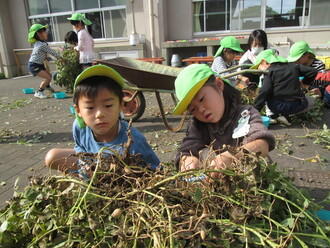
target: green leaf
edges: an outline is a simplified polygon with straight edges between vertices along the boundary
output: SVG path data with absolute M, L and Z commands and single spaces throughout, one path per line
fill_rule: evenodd
M 283 225 L 290 228 L 293 228 L 295 219 L 293 218 L 288 218 L 281 222 L 282 226 Z
M 274 193 L 275 187 L 275 186 L 272 182 L 268 187 L 268 191 L 272 193 L 273 191 Z
M 199 203 L 201 201 L 202 197 L 202 193 L 201 189 L 197 188 L 199 189 L 196 189 L 194 194 L 193 194 L 192 198 L 194 202 Z

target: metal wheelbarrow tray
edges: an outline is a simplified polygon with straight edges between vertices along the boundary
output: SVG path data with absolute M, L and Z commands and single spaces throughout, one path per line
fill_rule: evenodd
M 165 65 L 153 63 L 142 61 L 135 59 L 123 57 L 113 58 L 115 59 L 101 60 L 97 60 L 98 63 L 106 65 L 114 69 L 129 83 L 132 88 L 137 87 L 138 90 L 163 91 L 161 92 L 171 91 L 175 91 L 174 82 L 177 76 L 182 69 Z
M 170 93 L 175 104 L 176 104 L 174 80 L 182 69 L 165 65 L 147 62 L 131 58 L 121 57 L 105 60 L 97 60 L 96 62 L 110 67 L 114 69 L 127 81 L 127 85 L 124 89 L 124 98 L 125 104 L 124 111 L 125 119 L 129 119 L 132 118 L 135 122 L 140 117 L 141 117 L 145 109 L 145 100 L 142 92 L 144 91 L 155 92 L 157 100 L 163 121 L 166 128 L 171 131 L 178 131 L 182 128 L 186 115 L 186 114 L 183 115 L 179 124 L 178 127 L 174 128 L 168 123 L 160 95 L 160 93 Z

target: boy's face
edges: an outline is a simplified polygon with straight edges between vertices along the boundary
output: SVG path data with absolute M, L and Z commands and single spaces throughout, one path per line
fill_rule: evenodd
M 92 130 L 96 141 L 101 142 L 110 142 L 114 140 L 117 134 L 118 130 L 118 120 L 120 112 L 122 108 L 123 102 L 120 103 L 118 96 L 111 91 L 105 88 L 100 88 L 96 97 L 94 98 L 89 98 L 85 96 L 80 96 L 78 102 L 78 106 L 76 105 L 74 106 L 77 113 Z
M 220 121 L 223 115 L 225 108 L 225 104 L 223 94 L 224 82 L 220 78 L 216 78 L 216 86 L 207 85 L 202 87 L 197 93 L 189 105 L 188 109 L 195 118 L 202 122 L 207 123 L 216 123 Z
M 307 52 L 299 58 L 295 63 L 300 64 L 307 66 L 310 66 L 312 64 L 313 60 L 314 59 L 311 59 L 308 52 Z

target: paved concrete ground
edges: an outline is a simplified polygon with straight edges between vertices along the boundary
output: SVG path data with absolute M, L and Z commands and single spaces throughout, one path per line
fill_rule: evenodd
M 44 156 L 48 150 L 55 147 L 62 148 L 73 148 L 73 141 L 71 131 L 71 127 L 74 117 L 69 108 L 72 104 L 72 98 L 69 94 L 66 99 L 54 99 L 49 92 L 50 98 L 41 100 L 34 98 L 33 94 L 23 94 L 22 89 L 30 87 L 37 88 L 40 82 L 38 78 L 28 76 L 19 78 L 0 80 L 0 192 L 1 206 L 13 196 L 13 188 L 18 178 L 17 185 L 22 189 L 28 184 L 29 176 L 56 172 L 47 170 L 44 165 Z M 324 149 L 321 145 L 313 144 L 313 140 L 297 136 L 305 136 L 307 132 L 314 132 L 320 129 L 324 123 L 330 128 L 330 110 L 325 110 L 323 120 L 316 125 L 310 124 L 305 127 L 297 124 L 288 128 L 280 126 L 270 126 L 278 141 L 277 149 L 270 153 L 271 158 L 278 163 L 278 168 L 293 177 L 297 186 L 308 189 L 317 202 L 330 192 L 330 162 L 329 150 Z M 156 153 L 162 161 L 170 161 L 175 157 L 176 149 L 185 133 L 187 121 L 181 131 L 175 133 L 167 131 L 163 124 L 155 96 L 151 93 L 145 93 L 147 107 L 144 114 L 139 121 L 134 123 L 134 126 L 144 133 Z M 174 106 L 168 94 L 161 94 L 166 106 L 166 110 L 170 113 Z M 176 126 L 181 118 L 168 115 L 169 122 Z M 58 86 L 54 85 L 55 90 L 62 90 Z M 322 161 L 318 161 L 320 157 Z

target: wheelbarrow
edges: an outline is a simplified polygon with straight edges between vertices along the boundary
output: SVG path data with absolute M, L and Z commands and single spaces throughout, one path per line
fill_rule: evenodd
M 160 64 L 147 62 L 131 58 L 121 57 L 112 59 L 104 60 L 96 60 L 96 63 L 108 66 L 116 70 L 123 77 L 126 82 L 126 86 L 124 88 L 124 106 L 123 110 L 124 114 L 124 119 L 127 120 L 131 119 L 136 122 L 144 113 L 146 105 L 143 91 L 148 92 L 155 92 L 156 97 L 162 118 L 165 126 L 168 130 L 176 132 L 182 128 L 187 114 L 187 111 L 183 114 L 177 127 L 172 127 L 167 120 L 160 93 L 170 93 L 173 101 L 176 106 L 177 100 L 175 96 L 175 88 L 174 83 L 177 75 L 184 69 Z M 247 69 L 232 73 L 223 78 L 227 78 L 246 72 L 265 73 L 265 71 Z M 234 70 L 241 66 L 251 66 L 246 64 L 230 68 L 226 71 Z
M 126 82 L 126 85 L 124 89 L 124 106 L 123 110 L 124 114 L 124 119 L 127 120 L 131 119 L 136 122 L 143 114 L 145 110 L 145 98 L 142 91 L 149 92 L 155 92 L 156 97 L 164 124 L 167 129 L 171 131 L 179 131 L 183 126 L 186 115 L 186 113 L 182 116 L 178 126 L 174 128 L 170 125 L 166 117 L 160 93 L 170 93 L 175 105 L 177 102 L 175 92 L 174 82 L 177 76 L 183 68 L 172 67 L 160 64 L 152 63 L 130 58 L 122 57 L 106 60 L 97 60 L 96 63 L 106 65 L 116 70 L 123 77 Z

